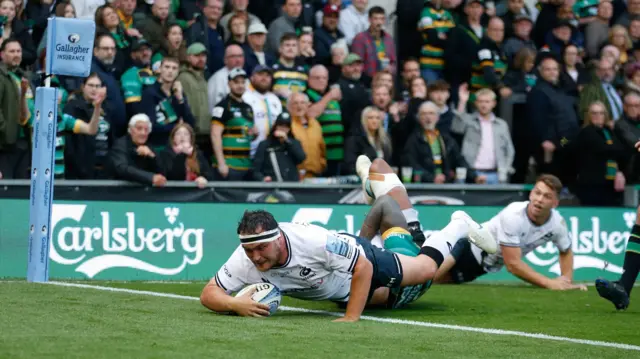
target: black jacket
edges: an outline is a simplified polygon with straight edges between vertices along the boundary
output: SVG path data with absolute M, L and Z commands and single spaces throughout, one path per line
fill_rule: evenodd
M 528 115 L 527 121 L 527 125 L 529 144 L 535 147 L 539 147 L 541 143 L 547 140 L 553 142 L 557 149 L 562 147 L 575 138 L 579 132 L 578 119 L 575 107 L 575 99 L 567 94 L 557 85 L 553 85 L 541 78 L 538 78 L 536 84 L 528 94 L 526 106 Z
M 209 27 L 205 16 L 200 16 L 189 28 L 186 33 L 187 43 L 190 45 L 196 42 L 200 42 L 206 47 L 208 56 L 207 57 L 207 65 L 205 71 L 206 78 L 208 78 L 224 66 L 223 58 L 224 60 L 224 28 L 218 23 L 216 30 L 220 44 L 219 53 L 210 47 L 209 38 Z
M 161 151 L 158 157 L 158 163 L 161 169 L 162 174 L 169 180 L 182 181 L 187 180 L 186 162 L 187 158 L 186 154 L 181 153 L 179 154 L 175 153 L 172 147 L 169 146 L 162 151 Z M 195 148 L 194 148 L 200 171 L 197 175 L 203 177 L 210 181 L 214 180 L 214 174 L 211 166 L 201 151 Z
M 317 62 L 323 64 L 330 63 L 331 59 L 331 53 L 330 49 L 333 44 L 339 39 L 344 37 L 344 34 L 340 30 L 336 29 L 336 34 L 335 36 L 328 30 L 323 26 L 314 31 L 314 35 L 313 44 L 316 55 L 315 58 Z
M 34 64 L 37 58 L 36 51 L 36 46 L 33 41 L 32 37 L 28 29 L 21 20 L 14 19 L 12 26 L 12 32 L 11 37 L 16 38 L 22 47 L 22 59 L 21 66 L 25 68 Z
M 255 68 L 259 63 L 257 56 L 248 44 L 242 45 L 244 53 L 244 69 L 246 73 L 250 76 Z M 269 67 L 276 63 L 277 59 L 275 55 L 266 51 L 264 52 L 266 65 Z
M 188 104 L 186 96 L 182 95 L 184 100 L 182 104 L 179 103 L 175 96 L 168 97 L 162 90 L 161 83 L 157 82 L 154 85 L 147 86 L 143 89 L 142 98 L 135 113 L 146 113 L 152 123 L 152 131 L 149 137 L 148 144 L 151 146 L 162 146 L 168 143 L 169 135 L 172 130 L 180 119 L 194 127 L 195 120 Z M 171 119 L 168 111 L 162 108 L 161 103 L 167 104 L 170 103 L 171 107 L 175 113 L 176 119 Z
M 628 184 L 635 184 L 640 183 L 640 156 L 635 148 L 635 144 L 640 138 L 640 121 L 638 120 L 634 121 L 630 119 L 624 114 L 615 124 L 614 133 L 619 140 L 625 151 L 630 156 L 626 168 L 621 168 L 625 174 L 626 178 Z
M 609 130 L 610 137 L 613 143 L 607 145 L 604 133 L 604 129 L 589 125 L 581 129 L 573 144 L 573 149 L 578 156 L 575 156 L 577 163 L 577 185 L 602 185 L 608 183 L 613 183 L 613 179 L 608 180 L 605 178 L 607 169 L 607 161 L 611 160 L 615 161 L 622 170 L 626 164 L 625 148 L 617 137 Z
M 112 147 L 115 137 L 114 127 L 111 124 L 111 119 L 109 111 L 103 108 L 102 114 L 96 135 L 71 134 L 66 134 L 65 157 L 65 179 L 96 179 L 96 167 L 106 168 L 108 164 L 108 160 L 109 152 Z M 72 98 L 64 108 L 64 113 L 68 114 L 79 120 L 89 122 L 93 116 L 94 106 L 80 95 Z
M 132 141 L 130 136 L 126 135 L 116 140 L 113 145 L 110 155 L 110 168 L 115 178 L 117 179 L 141 183 L 151 185 L 153 180 L 154 174 L 162 173 L 157 156 L 155 158 L 139 156 L 136 151 L 137 147 Z
M 372 161 L 378 157 L 378 154 L 376 150 L 369 142 L 364 134 L 357 135 L 353 135 L 346 139 L 344 153 L 344 163 L 342 167 L 343 174 L 346 175 L 355 174 L 355 164 L 359 155 L 365 155 Z M 392 151 L 390 145 L 388 145 L 383 147 L 383 159 L 387 162 L 391 162 Z
M 342 94 L 342 99 L 340 102 L 340 107 L 342 112 L 342 116 L 345 135 L 356 134 L 360 129 L 360 116 L 363 109 L 371 103 L 369 93 L 361 80 L 355 81 L 341 76 L 338 81 Z
M 478 49 L 481 39 L 477 37 L 474 31 L 468 25 L 466 21 L 458 25 L 453 28 L 448 32 L 447 45 L 444 52 L 445 68 L 445 79 L 454 86 L 467 82 L 471 79 L 472 64 L 477 55 Z
M 254 180 L 263 181 L 265 177 L 270 176 L 275 183 L 277 179 L 270 157 L 271 152 L 275 153 L 276 158 L 283 181 L 291 181 L 295 182 L 299 180 L 297 166 L 305 160 L 306 156 L 299 141 L 290 137 L 286 142 L 282 143 L 277 139 L 272 136 L 269 136 L 258 145 L 252 164 Z
M 433 156 L 429 143 L 424 139 L 424 135 L 422 131 L 416 131 L 409 137 L 404 150 L 404 160 L 403 165 L 412 167 L 414 171 L 422 171 L 421 182 L 433 183 L 435 178 L 435 171 L 436 167 L 434 163 Z M 446 177 L 446 182 L 453 182 L 455 175 L 455 169 L 459 167 L 463 167 L 467 168 L 467 183 L 474 183 L 477 176 L 476 172 L 471 168 L 462 155 L 459 147 L 451 136 L 441 134 L 440 139 L 442 158 L 442 167 L 443 173 Z

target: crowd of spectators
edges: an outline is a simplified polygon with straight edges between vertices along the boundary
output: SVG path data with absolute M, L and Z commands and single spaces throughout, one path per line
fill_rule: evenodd
M 66 179 L 120 179 L 162 186 L 167 180 L 194 181 L 203 187 L 209 181 L 298 181 L 309 178 L 353 175 L 358 155 L 386 159 L 406 182 L 433 183 L 525 183 L 535 174 L 544 172 L 559 175 L 566 187 L 586 205 L 619 205 L 625 185 L 640 181 L 640 170 L 634 146 L 640 137 L 640 0 L 400 0 L 386 7 L 369 4 L 368 0 L 77 0 L 0 0 L 0 178 L 29 179 L 31 124 L 35 115 L 34 89 L 43 84 L 47 17 L 94 19 L 97 26 L 90 77 L 51 76 L 51 84 L 59 89 L 59 113 L 55 176 Z M 510 118 L 500 118 L 502 108 L 511 107 Z

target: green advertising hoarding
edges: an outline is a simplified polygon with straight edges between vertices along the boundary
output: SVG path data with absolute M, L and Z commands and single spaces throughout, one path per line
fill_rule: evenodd
M 244 210 L 263 209 L 271 211 L 279 221 L 311 222 L 333 230 L 357 234 L 369 207 L 358 205 L 317 206 L 286 204 L 159 203 L 115 202 L 60 202 L 54 204 L 52 223 L 53 233 L 50 251 L 50 277 L 61 279 L 136 280 L 207 280 L 214 274 L 237 246 L 236 225 Z M 601 209 L 589 208 L 563 208 L 561 212 L 568 224 L 575 256 L 575 280 L 590 281 L 599 276 L 616 279 L 622 271 L 622 265 L 627 238 L 636 216 L 635 210 L 622 208 Z M 26 276 L 28 241 L 28 200 L 0 200 L 0 277 L 22 278 Z M 540 273 L 549 276 L 559 276 L 558 251 L 551 243 L 537 249 L 526 256 L 526 261 Z M 461 207 L 449 206 L 418 206 L 420 219 L 427 233 L 443 227 L 448 223 L 451 213 Z M 502 207 L 463 207 L 476 221 L 485 221 L 497 213 Z M 504 271 L 486 276 L 482 280 L 511 281 L 516 279 Z

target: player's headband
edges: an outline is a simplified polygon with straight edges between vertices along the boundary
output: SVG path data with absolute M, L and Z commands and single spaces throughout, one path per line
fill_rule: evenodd
M 242 244 L 249 244 L 269 242 L 273 241 L 279 238 L 280 234 L 279 228 L 275 228 L 275 229 L 267 231 L 257 234 L 239 235 L 239 238 Z

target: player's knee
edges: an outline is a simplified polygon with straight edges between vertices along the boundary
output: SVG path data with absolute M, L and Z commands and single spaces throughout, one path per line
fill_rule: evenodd
M 377 158 L 373 160 L 370 168 L 370 172 L 378 173 L 382 174 L 387 173 L 391 173 L 393 172 L 391 168 L 388 164 L 387 162 L 380 158 Z
M 438 265 L 434 260 L 429 257 L 423 255 L 418 257 L 421 262 L 420 278 L 420 282 L 424 283 L 428 281 L 433 280 L 436 276 L 438 269 Z

